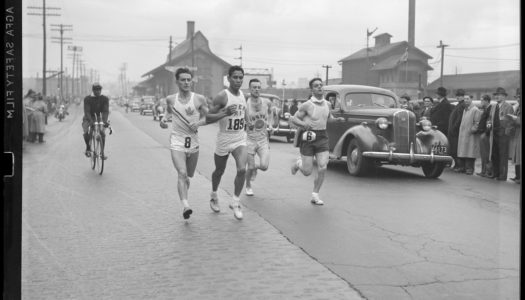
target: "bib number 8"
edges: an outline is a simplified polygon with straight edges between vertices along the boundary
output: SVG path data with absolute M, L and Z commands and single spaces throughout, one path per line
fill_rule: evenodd
M 191 146 L 191 137 L 186 137 L 185 140 L 184 147 L 186 148 L 190 148 Z
M 245 119 L 229 119 L 229 124 L 227 129 L 229 130 L 233 130 L 237 131 L 240 130 L 244 130 Z

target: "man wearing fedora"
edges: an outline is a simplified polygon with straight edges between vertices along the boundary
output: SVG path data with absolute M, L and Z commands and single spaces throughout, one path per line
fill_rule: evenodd
M 506 181 L 507 179 L 509 152 L 509 147 L 510 139 L 513 134 L 513 124 L 506 115 L 514 115 L 514 110 L 512 106 L 505 101 L 507 94 L 504 88 L 498 87 L 493 95 L 495 98 L 497 103 L 491 107 L 489 118 L 487 122 L 487 129 L 490 130 L 490 145 L 489 156 L 491 160 L 493 178 L 502 181 Z
M 465 110 L 464 97 L 466 92 L 462 89 L 457 89 L 456 94 L 457 104 L 451 112 L 449 120 L 447 136 L 449 144 L 449 155 L 453 157 L 454 161 L 454 166 L 453 170 L 456 172 L 463 173 L 465 172 L 465 166 L 462 164 L 463 160 L 459 159 L 457 154 L 458 150 L 458 140 L 460 129 L 461 121 L 462 123 L 463 111 Z
M 443 87 L 439 87 L 436 92 L 438 97 L 437 96 L 436 102 L 433 107 L 430 114 L 430 120 L 433 125 L 438 127 L 436 128 L 444 134 L 448 134 L 448 128 L 449 118 L 452 111 L 453 107 L 450 103 L 446 97 L 448 91 Z

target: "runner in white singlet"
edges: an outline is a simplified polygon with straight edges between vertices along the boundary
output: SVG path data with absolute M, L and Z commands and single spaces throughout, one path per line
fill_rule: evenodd
M 323 205 L 324 203 L 319 197 L 319 192 L 324 180 L 329 157 L 329 151 L 328 136 L 326 132 L 326 124 L 333 121 L 344 122 L 345 118 L 334 118 L 331 112 L 330 103 L 323 98 L 324 91 L 322 78 L 313 78 L 309 83 L 312 94 L 311 98 L 300 106 L 298 111 L 289 119 L 292 123 L 306 131 L 312 131 L 311 136 L 316 135 L 315 140 L 309 141 L 301 141 L 300 146 L 301 156 L 291 167 L 292 174 L 296 174 L 299 169 L 305 176 L 309 176 L 313 170 L 313 160 L 315 155 L 317 163 L 317 171 L 315 176 L 313 192 L 312 193 L 311 203 L 317 205 Z M 298 133 L 297 139 L 301 138 Z
M 191 92 L 191 87 L 193 75 L 189 69 L 185 68 L 178 68 L 175 74 L 176 82 L 180 92 L 166 98 L 167 106 L 167 115 L 160 121 L 163 128 L 168 128 L 167 121 L 171 117 L 173 126 L 170 136 L 170 146 L 172 161 L 178 173 L 178 193 L 183 206 L 183 215 L 184 219 L 188 219 L 192 212 L 188 202 L 188 192 L 190 181 L 194 174 L 199 156 L 199 143 L 197 131 L 198 127 L 206 124 L 206 116 L 208 111 L 207 102 L 204 96 Z
M 254 195 L 251 183 L 255 178 L 257 170 L 265 171 L 268 169 L 270 157 L 269 144 L 269 138 L 267 130 L 267 125 L 272 123 L 272 104 L 270 100 L 266 98 L 260 97 L 261 82 L 256 78 L 250 80 L 249 84 L 250 92 L 250 96 L 247 101 L 246 119 L 247 127 L 247 144 L 248 158 L 246 178 L 246 195 L 250 196 Z M 259 157 L 259 163 L 254 162 L 256 153 Z
M 215 155 L 214 153 L 215 169 L 212 175 L 212 190 L 210 204 L 211 209 L 215 212 L 219 212 L 220 209 L 218 201 L 217 190 L 224 172 L 230 152 L 236 161 L 237 172 L 234 183 L 234 195 L 230 207 L 234 213 L 234 217 L 240 220 L 243 216 L 240 204 L 240 194 L 244 185 L 246 169 L 247 154 L 246 143 L 245 120 L 246 101 L 243 94 L 240 90 L 243 81 L 244 71 L 240 66 L 232 66 L 228 72 L 229 88 L 219 92 L 212 102 L 209 113 L 206 118 L 207 123 L 211 123 L 219 121 L 219 131 L 217 137 Z

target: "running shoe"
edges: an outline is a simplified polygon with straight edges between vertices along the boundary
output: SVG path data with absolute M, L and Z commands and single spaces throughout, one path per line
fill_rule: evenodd
M 315 205 L 324 205 L 324 203 L 318 196 L 316 197 L 317 196 L 312 196 L 311 203 Z
M 253 191 L 251 187 L 246 187 L 246 195 L 248 196 L 252 196 L 254 195 Z
M 213 198 L 213 196 L 210 200 L 210 207 L 213 212 L 219 213 L 220 211 L 219 200 L 217 198 Z
M 292 165 L 291 167 L 291 171 L 292 175 L 295 175 L 299 169 L 299 161 L 301 160 L 300 156 Z
M 234 216 L 237 220 L 241 220 L 243 217 L 243 215 L 240 204 L 230 204 L 229 208 L 230 207 L 233 210 Z
M 185 219 L 189 219 L 191 214 L 192 214 L 192 209 L 189 207 L 184 207 L 183 214 L 183 218 Z
M 91 151 L 90 150 L 86 150 L 85 152 L 85 156 L 89 158 L 90 156 L 91 158 Z

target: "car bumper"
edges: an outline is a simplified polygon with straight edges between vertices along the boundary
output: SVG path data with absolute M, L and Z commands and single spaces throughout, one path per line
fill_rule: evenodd
M 432 163 L 437 162 L 448 163 L 452 163 L 454 159 L 450 156 L 442 155 L 435 155 L 434 153 L 428 154 L 403 153 L 387 152 L 378 152 L 366 151 L 362 153 L 363 157 L 378 159 L 385 161 L 394 162 L 405 163 L 428 162 Z

